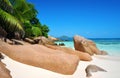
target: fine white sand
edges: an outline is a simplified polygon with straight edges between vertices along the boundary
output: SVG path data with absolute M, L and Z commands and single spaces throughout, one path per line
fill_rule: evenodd
M 63 75 L 58 73 L 52 72 L 51 71 L 40 68 L 35 67 L 23 64 L 15 61 L 6 56 L 5 55 L 5 59 L 1 60 L 8 66 L 6 66 L 11 72 L 12 78 L 87 78 L 86 76 L 85 69 L 89 64 L 93 64 L 98 66 L 108 71 L 106 72 L 100 72 L 92 73 L 92 77 L 89 78 L 120 78 L 120 57 L 106 56 L 93 56 L 93 60 L 90 62 L 80 61 L 78 67 L 76 71 L 73 75 Z

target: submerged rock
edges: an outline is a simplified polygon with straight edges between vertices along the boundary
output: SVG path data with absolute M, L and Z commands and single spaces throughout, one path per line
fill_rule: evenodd
M 59 43 L 59 46 L 65 46 L 65 44 L 63 43 Z
M 101 55 L 108 55 L 108 53 L 107 52 L 102 50 L 101 53 Z

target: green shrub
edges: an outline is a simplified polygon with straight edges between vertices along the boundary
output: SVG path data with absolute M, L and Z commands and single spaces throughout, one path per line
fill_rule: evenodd
M 32 29 L 31 28 L 27 28 L 26 30 L 25 28 L 25 37 L 31 37 L 32 35 Z
M 42 35 L 41 29 L 37 27 L 32 27 L 32 33 L 34 37 L 37 37 Z

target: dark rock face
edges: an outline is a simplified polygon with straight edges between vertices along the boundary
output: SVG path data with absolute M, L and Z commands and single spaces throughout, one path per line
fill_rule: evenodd
M 21 38 L 21 37 L 20 33 L 16 32 L 14 33 L 15 39 L 20 40 Z
M 0 52 L 0 62 L 2 58 L 3 60 L 4 58 L 4 57 Z
M 7 33 L 0 25 L 0 37 L 2 41 L 3 39 L 6 43 L 6 39 Z
M 7 33 L 0 25 L 0 36 L 1 36 L 5 37 L 7 34 Z
M 103 72 L 107 72 L 107 71 L 100 67 L 95 65 L 88 65 L 85 70 L 86 73 L 86 77 L 91 77 L 93 75 L 90 73 L 94 72 L 103 71 Z
M 86 39 L 83 37 L 77 35 L 75 36 L 74 37 L 74 44 L 75 50 L 76 50 L 80 51 L 85 52 L 91 55 L 95 54 L 100 55 L 104 55 L 108 53 L 106 52 L 104 52 L 99 50 L 94 42 L 90 40 Z

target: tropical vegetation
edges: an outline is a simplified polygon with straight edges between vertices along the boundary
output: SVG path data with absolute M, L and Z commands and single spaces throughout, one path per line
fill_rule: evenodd
M 30 3 L 25 0 L 0 0 L 0 26 L 2 29 L 2 30 L 6 31 L 7 35 L 6 37 L 9 38 L 13 38 L 15 35 L 15 33 L 19 33 L 22 38 L 27 37 L 32 37 L 43 36 L 47 37 L 48 35 L 49 29 L 47 25 L 42 25 L 37 17 L 37 15 L 38 13 L 33 4 Z

